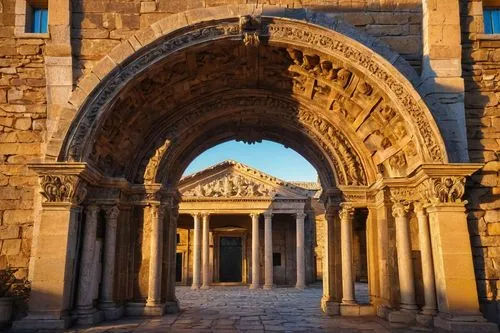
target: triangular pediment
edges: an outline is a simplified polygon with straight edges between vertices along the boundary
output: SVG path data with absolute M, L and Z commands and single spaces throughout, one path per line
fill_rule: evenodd
M 226 161 L 191 175 L 185 177 L 180 181 L 179 190 L 183 198 L 201 198 L 224 199 L 228 198 L 235 199 L 265 198 L 274 199 L 304 199 L 308 197 L 308 191 L 289 183 L 266 174 L 256 169 L 234 161 Z

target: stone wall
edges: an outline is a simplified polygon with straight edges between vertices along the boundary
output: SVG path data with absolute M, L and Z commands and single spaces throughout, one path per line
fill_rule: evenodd
M 334 1 L 308 0 L 303 1 L 283 0 L 273 1 L 197 0 L 175 1 L 170 0 L 140 1 L 81 0 L 72 2 L 72 25 L 71 30 L 73 54 L 75 58 L 74 71 L 74 76 L 76 80 L 92 69 L 93 65 L 111 50 L 116 45 L 132 36 L 136 32 L 169 15 L 195 8 L 217 6 L 231 4 L 260 3 L 285 5 L 294 8 L 310 8 L 328 13 L 333 17 L 340 18 L 372 36 L 380 38 L 419 69 L 422 51 L 421 25 L 422 19 L 421 1 L 417 0 L 398 1 L 390 0 L 344 1 Z
M 462 1 L 463 74 L 465 79 L 465 99 L 469 152 L 471 161 L 485 164 L 483 168 L 473 176 L 468 183 L 467 196 L 469 203 L 469 229 L 473 249 L 474 261 L 480 300 L 484 314 L 490 319 L 500 323 L 500 279 L 500 101 L 500 40 L 483 35 L 482 1 Z
M 16 38 L 14 34 L 14 20 L 15 0 L 1 0 L 0 5 L 0 269 L 10 266 L 18 268 L 17 277 L 22 278 L 27 277 L 34 222 L 33 201 L 36 197 L 35 188 L 38 183 L 34 173 L 28 170 L 26 164 L 40 158 L 41 150 L 41 144 L 44 138 L 46 114 L 45 76 L 44 59 L 45 40 L 41 38 Z

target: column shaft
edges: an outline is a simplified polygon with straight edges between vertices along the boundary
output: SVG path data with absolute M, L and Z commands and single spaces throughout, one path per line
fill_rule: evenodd
M 202 289 L 209 289 L 209 215 L 204 213 L 203 218 L 203 224 L 202 247 Z
M 343 294 L 342 303 L 349 304 L 355 304 L 354 291 L 354 286 L 352 266 L 353 262 L 352 241 L 352 219 L 354 210 L 351 206 L 343 205 L 340 212 L 341 224 L 341 238 L 342 270 L 342 286 Z
M 409 222 L 407 216 L 407 207 L 401 203 L 395 203 L 393 206 L 393 215 L 395 219 L 396 231 L 396 245 L 398 265 L 399 280 L 400 286 L 401 309 L 413 311 L 417 309 L 415 298 L 414 277 L 414 271 L 412 261 Z
M 273 255 L 272 232 L 272 213 L 264 213 L 265 221 L 265 280 L 264 289 L 271 289 L 273 285 Z
M 153 205 L 150 207 L 151 229 L 150 258 L 149 269 L 149 282 L 148 297 L 146 305 L 149 306 L 155 306 L 161 304 L 161 286 L 162 264 L 162 252 L 163 232 L 163 228 L 164 206 Z
M 260 269 L 259 238 L 259 214 L 251 214 L 252 224 L 252 282 L 250 288 L 253 289 L 258 288 L 260 283 Z
M 200 287 L 200 283 L 201 249 L 201 218 L 200 214 L 193 214 L 194 222 L 194 242 L 193 265 L 193 276 L 192 289 L 197 289 Z
M 425 304 L 421 311 L 425 314 L 434 315 L 437 313 L 435 284 L 434 279 L 434 272 L 430 237 L 428 217 L 422 203 L 415 203 L 414 207 L 417 217 L 419 234 L 418 232 L 422 266 L 422 270 L 425 302 Z
M 305 248 L 304 225 L 304 221 L 306 214 L 302 212 L 298 212 L 296 215 L 296 249 L 297 265 L 296 263 L 297 275 L 296 288 L 302 289 L 305 288 Z
M 120 211 L 118 207 L 114 206 L 106 211 L 106 230 L 104 244 L 104 259 L 102 279 L 100 308 L 114 306 L 113 301 L 114 280 L 115 272 L 116 235 L 118 218 Z
M 79 314 L 84 314 L 94 312 L 93 305 L 93 295 L 91 291 L 92 285 L 92 281 L 94 278 L 94 258 L 96 242 L 97 221 L 100 208 L 94 204 L 88 207 L 85 221 L 80 269 L 77 303 L 77 307 Z

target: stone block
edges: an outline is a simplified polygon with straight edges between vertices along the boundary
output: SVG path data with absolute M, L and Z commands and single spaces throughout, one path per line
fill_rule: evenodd
M 133 48 L 128 41 L 125 41 L 121 43 L 121 44 L 117 46 L 109 53 L 109 57 L 117 64 L 118 64 L 122 63 L 125 59 L 134 53 L 134 49 Z
M 3 241 L 3 243 L 2 248 L 0 253 L 8 256 L 11 255 L 16 255 L 20 253 L 21 247 L 21 239 L 7 239 Z
M 18 118 L 15 120 L 14 127 L 16 129 L 23 130 L 27 130 L 31 128 L 32 121 L 31 118 L 23 117 L 25 118 Z
M 150 13 L 156 11 L 156 2 L 154 1 L 143 1 L 141 2 L 140 13 Z
M 12 225 L 8 225 L 6 226 L 0 226 L 0 239 L 2 240 L 11 239 L 15 239 L 19 237 L 19 232 L 20 228 L 17 226 Z
M 33 212 L 30 208 L 25 210 L 6 210 L 4 213 L 4 224 L 11 225 L 15 225 L 27 223 L 32 223 L 33 221 Z
M 500 209 L 496 209 L 494 210 L 490 210 L 486 211 L 484 218 L 486 222 L 491 223 L 500 222 Z
M 488 235 L 496 236 L 500 235 L 500 222 L 496 222 L 494 223 L 489 223 L 487 227 Z

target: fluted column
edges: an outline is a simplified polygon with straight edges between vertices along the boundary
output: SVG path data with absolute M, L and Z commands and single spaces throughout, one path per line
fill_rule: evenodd
M 414 276 L 414 271 L 412 261 L 410 236 L 409 221 L 407 215 L 408 207 L 402 203 L 398 202 L 393 204 L 392 214 L 395 219 L 396 231 L 396 244 L 398 267 L 400 290 L 400 306 L 402 310 L 415 311 L 417 308 L 415 299 Z
M 196 289 L 200 288 L 201 253 L 201 215 L 198 213 L 193 214 L 194 222 L 194 242 L 193 265 L 193 276 L 192 289 Z
M 91 292 L 93 279 L 94 279 L 94 267 L 96 240 L 96 236 L 98 216 L 100 209 L 97 205 L 91 205 L 87 207 L 87 211 L 84 228 L 81 260 L 80 267 L 77 303 L 78 316 L 83 316 L 90 315 L 95 312 L 93 305 L 93 293 Z
M 259 287 L 260 281 L 260 269 L 259 238 L 259 214 L 255 213 L 250 214 L 252 221 L 252 281 L 249 289 L 254 289 Z
M 105 308 L 114 307 L 113 297 L 115 269 L 116 237 L 117 225 L 120 210 L 116 205 L 106 210 L 104 249 L 104 258 L 102 278 L 101 291 L 100 307 Z
M 423 203 L 419 202 L 414 203 L 414 208 L 418 222 L 420 253 L 421 253 L 422 269 L 425 302 L 425 304 L 422 309 L 422 313 L 428 315 L 435 315 L 437 312 L 436 295 L 435 282 L 431 243 L 430 236 L 428 216 L 424 207 Z
M 303 212 L 296 212 L 296 249 L 297 265 L 296 263 L 297 275 L 296 288 L 301 289 L 305 288 L 305 248 L 304 225 L 304 220 L 307 215 Z
M 203 223 L 202 246 L 202 289 L 209 289 L 209 217 L 210 217 L 208 213 L 203 214 L 203 215 Z
M 153 205 L 150 207 L 151 229 L 150 257 L 149 268 L 149 283 L 148 296 L 146 304 L 148 306 L 158 306 L 161 302 L 161 286 L 162 264 L 163 223 L 165 206 Z
M 351 206 L 343 204 L 340 211 L 341 227 L 341 244 L 342 266 L 342 288 L 343 292 L 342 303 L 347 304 L 355 304 L 353 273 L 352 268 L 353 262 L 352 239 L 352 222 L 354 210 Z
M 265 223 L 265 278 L 264 289 L 271 289 L 273 285 L 273 253 L 272 230 L 272 214 L 273 213 L 269 212 L 264 213 Z

